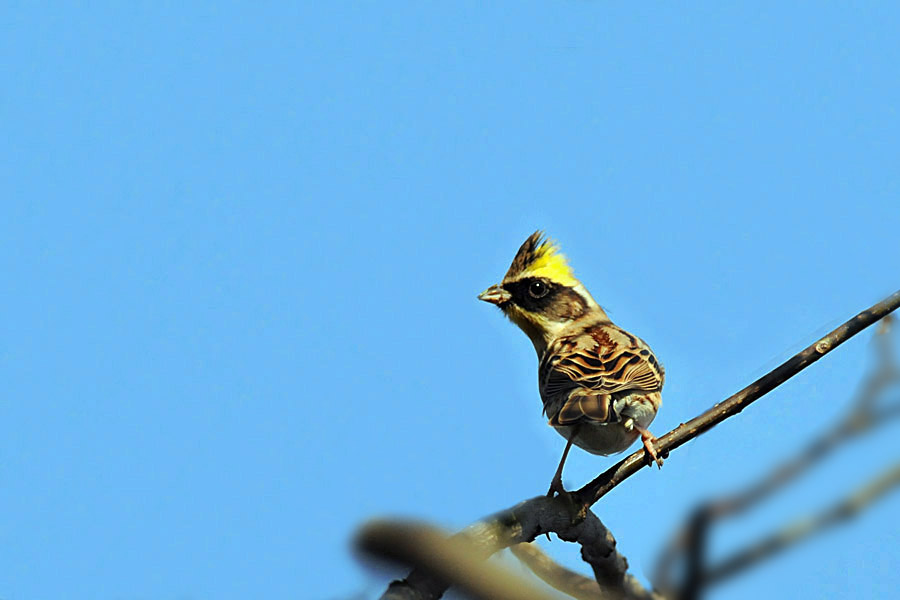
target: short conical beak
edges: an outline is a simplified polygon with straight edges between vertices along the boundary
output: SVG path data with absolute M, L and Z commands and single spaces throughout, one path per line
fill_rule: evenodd
M 478 299 L 500 306 L 508 302 L 511 298 L 511 294 L 499 285 L 493 285 L 478 295 Z

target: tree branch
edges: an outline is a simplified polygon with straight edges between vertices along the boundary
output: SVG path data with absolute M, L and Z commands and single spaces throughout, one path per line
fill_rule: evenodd
M 522 543 L 510 547 L 511 552 L 537 576 L 550 586 L 578 600 L 598 600 L 616 596 L 607 593 L 599 586 L 597 581 L 567 568 L 557 563 L 533 543 Z M 632 576 L 626 574 L 623 587 L 625 598 L 652 600 L 662 600 L 662 596 L 647 590 Z
M 359 548 L 373 555 L 392 559 L 415 567 L 430 575 L 434 582 L 446 582 L 439 585 L 453 584 L 472 597 L 483 600 L 550 600 L 548 596 L 537 591 L 522 580 L 505 569 L 485 561 L 471 541 L 462 536 L 449 536 L 436 528 L 423 524 L 384 521 L 370 523 L 361 530 L 357 543 Z M 429 598 L 434 590 L 414 590 L 394 582 L 382 598 L 388 599 Z
M 653 581 L 660 589 L 667 590 L 675 588 L 669 576 L 679 557 L 684 555 L 687 560 L 684 579 L 678 596 L 684 600 L 698 597 L 705 566 L 705 548 L 707 534 L 712 525 L 724 518 L 737 515 L 758 503 L 799 476 L 840 446 L 879 426 L 883 425 L 900 416 L 900 403 L 894 402 L 890 405 L 878 407 L 877 402 L 882 392 L 900 379 L 900 371 L 894 361 L 892 344 L 888 336 L 893 318 L 889 315 L 884 318 L 874 337 L 874 342 L 878 364 L 862 385 L 861 389 L 843 417 L 825 432 L 816 437 L 797 455 L 785 461 L 755 483 L 736 493 L 704 502 L 695 508 L 685 523 L 666 545 L 658 560 Z
M 615 551 L 615 539 L 588 508 L 626 479 L 648 464 L 643 448 L 630 455 L 571 495 L 553 498 L 539 497 L 522 503 L 487 520 L 475 524 L 453 538 L 464 536 L 472 542 L 465 554 L 473 561 L 483 560 L 498 550 L 518 543 L 529 542 L 538 535 L 555 531 L 563 540 L 580 542 L 583 548 L 583 557 L 590 563 L 602 588 L 623 598 L 628 584 L 626 559 Z M 663 456 L 734 415 L 859 332 L 898 308 L 900 304 L 900 291 L 859 314 L 747 387 L 693 419 L 680 425 L 658 440 L 657 451 Z M 402 544 L 402 535 L 386 546 L 371 542 L 371 529 L 365 529 L 359 540 L 359 547 L 373 554 L 401 558 L 418 566 L 405 581 L 392 583 L 382 600 L 437 600 L 450 584 L 468 585 L 465 574 L 458 569 L 446 569 L 413 549 L 408 556 L 392 551 L 392 544 Z M 585 543 L 581 538 L 586 535 L 604 550 L 591 557 L 584 556 Z
M 838 524 L 852 517 L 900 484 L 900 464 L 895 464 L 875 479 L 845 499 L 816 516 L 785 527 L 766 538 L 731 556 L 705 572 L 702 580 L 705 587 L 718 582 L 767 558 L 780 551 L 830 527 Z
M 738 413 L 761 397 L 786 381 L 859 332 L 900 307 L 900 290 L 870 308 L 861 312 L 775 369 L 727 399 L 687 422 L 680 425 L 659 439 L 656 445 L 657 452 L 663 456 Z M 630 455 L 574 493 L 580 501 L 589 507 L 625 480 L 649 464 L 645 452 L 643 448 Z
M 900 403 L 878 409 L 876 403 L 880 394 L 892 384 L 900 380 L 900 372 L 893 362 L 891 348 L 888 338 L 891 316 L 883 319 L 874 339 L 878 352 L 879 363 L 874 372 L 865 379 L 862 388 L 842 419 L 831 428 L 813 441 L 795 458 L 784 463 L 754 485 L 747 487 L 743 492 L 709 503 L 709 510 L 712 516 L 717 519 L 740 512 L 763 499 L 801 474 L 843 443 L 848 442 L 864 433 L 889 422 L 900 415 Z
M 606 597 L 628 599 L 652 597 L 635 578 L 627 574 L 628 562 L 616 549 L 616 542 L 612 534 L 591 511 L 582 512 L 582 507 L 573 503 L 566 497 L 550 498 L 541 496 L 526 501 L 470 526 L 450 539 L 464 541 L 466 561 L 481 561 L 497 551 L 517 544 L 530 542 L 540 535 L 553 532 L 565 541 L 579 543 L 582 547 L 582 558 L 592 567 L 596 579 Z M 404 538 L 406 524 L 381 522 L 363 528 L 356 543 L 361 550 L 377 556 L 399 560 L 416 567 L 406 580 L 392 583 L 382 600 L 437 600 L 450 585 L 470 585 L 469 579 L 455 566 L 445 567 L 434 564 L 434 552 L 423 544 L 415 546 Z
M 561 592 L 578 600 L 600 600 L 602 596 L 600 588 L 595 580 L 562 566 L 554 561 L 538 547 L 532 543 L 522 543 L 510 547 L 510 551 L 538 577 L 546 583 Z

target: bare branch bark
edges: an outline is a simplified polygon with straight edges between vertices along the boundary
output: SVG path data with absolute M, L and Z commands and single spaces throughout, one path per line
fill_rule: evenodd
M 900 307 L 900 290 L 870 308 L 861 312 L 775 369 L 727 399 L 687 422 L 680 425 L 659 439 L 656 445 L 657 453 L 665 455 L 727 419 L 737 414 L 764 395 L 783 383 L 862 330 L 876 322 Z M 589 507 L 625 480 L 649 464 L 645 452 L 642 448 L 630 455 L 584 486 L 574 494 Z

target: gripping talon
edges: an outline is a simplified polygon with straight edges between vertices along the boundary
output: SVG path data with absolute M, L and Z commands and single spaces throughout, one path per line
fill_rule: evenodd
M 558 471 L 551 482 L 549 489 L 547 493 L 547 497 L 552 497 L 556 494 L 563 495 L 568 493 L 564 488 L 561 479 L 561 473 Z
M 654 445 L 659 440 L 648 430 L 635 424 L 634 423 L 634 428 L 641 434 L 642 442 L 646 453 L 656 464 L 660 470 L 663 464 L 663 459 L 659 457 Z

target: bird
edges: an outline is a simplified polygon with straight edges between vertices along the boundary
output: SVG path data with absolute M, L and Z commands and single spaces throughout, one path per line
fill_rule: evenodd
M 563 468 L 572 444 L 596 455 L 611 455 L 624 451 L 640 437 L 647 456 L 661 468 L 662 461 L 655 449 L 656 439 L 648 429 L 661 405 L 661 392 L 665 377 L 664 368 L 647 343 L 635 335 L 616 325 L 577 278 L 557 243 L 547 238 L 542 231 L 535 231 L 520 247 L 502 281 L 478 294 L 479 299 L 495 305 L 529 337 L 537 354 L 539 392 L 549 424 L 568 441 L 547 495 L 566 494 L 562 481 Z

